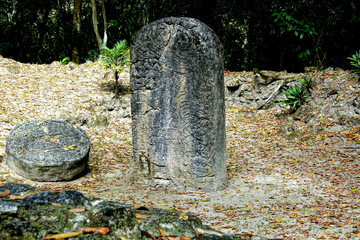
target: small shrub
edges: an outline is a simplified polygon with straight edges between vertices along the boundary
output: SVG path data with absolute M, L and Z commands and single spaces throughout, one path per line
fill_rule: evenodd
M 355 67 L 357 68 L 355 69 L 354 70 L 354 71 L 360 73 L 360 49 L 357 53 L 356 51 L 355 54 L 354 54 L 350 57 L 346 58 L 350 60 L 350 64 Z
M 298 86 L 291 86 L 287 91 L 283 90 L 284 95 L 285 93 L 286 99 L 280 99 L 276 100 L 280 103 L 283 103 L 290 107 L 292 111 L 295 111 L 301 106 L 309 99 L 306 94 L 306 89 L 303 85 L 300 89 Z
M 118 89 L 118 81 L 119 75 L 124 69 L 124 67 L 128 61 L 130 56 L 129 51 L 126 40 L 122 40 L 122 41 L 117 42 L 112 49 L 109 48 L 105 46 L 102 47 L 103 52 L 104 53 L 100 55 L 100 59 L 101 59 L 106 69 L 111 69 L 115 74 L 115 79 L 116 83 L 115 88 L 115 92 L 117 95 Z
M 318 78 L 312 78 L 311 76 L 307 76 L 299 79 L 298 80 L 302 85 L 302 86 L 306 88 L 307 92 L 308 90 L 310 94 L 312 90 L 312 88 L 314 84 L 317 79 Z

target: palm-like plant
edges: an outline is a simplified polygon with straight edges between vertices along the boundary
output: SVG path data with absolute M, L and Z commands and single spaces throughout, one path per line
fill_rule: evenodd
M 311 76 L 307 76 L 299 79 L 298 80 L 309 92 L 310 94 L 312 89 L 312 88 L 314 84 L 317 79 L 318 78 L 312 78 Z
M 356 67 L 357 68 L 353 71 L 359 72 L 360 74 L 360 51 L 356 52 L 355 51 L 355 55 L 354 53 L 351 57 L 346 58 L 350 60 L 350 64 Z
M 298 86 L 291 86 L 287 91 L 283 90 L 283 92 L 286 97 L 286 99 L 278 99 L 278 102 L 286 104 L 288 106 L 290 106 L 291 110 L 295 111 L 296 110 L 301 106 L 309 99 L 306 94 L 306 88 L 304 87 L 299 88 Z
M 100 55 L 100 59 L 101 59 L 106 69 L 112 69 L 113 72 L 114 70 L 116 84 L 115 87 L 115 94 L 117 94 L 118 90 L 118 82 L 119 74 L 122 72 L 130 57 L 129 50 L 126 40 L 123 40 L 116 43 L 113 48 L 109 48 L 105 46 L 102 47 L 103 52 L 104 53 Z

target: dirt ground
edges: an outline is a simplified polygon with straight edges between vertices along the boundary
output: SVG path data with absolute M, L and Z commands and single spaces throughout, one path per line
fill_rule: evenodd
M 240 233 L 271 238 L 294 239 L 360 239 L 359 153 L 360 149 L 358 132 L 332 134 L 329 138 L 326 132 L 308 132 L 308 138 L 289 138 L 279 135 L 278 131 L 285 118 L 275 117 L 276 109 L 264 110 L 243 109 L 235 106 L 227 105 L 226 114 L 228 187 L 224 190 L 216 192 L 176 192 L 133 185 L 131 181 L 131 171 L 133 167 L 131 141 L 131 119 L 129 115 L 129 95 L 125 94 L 117 100 L 112 95 L 110 81 L 108 75 L 98 63 L 87 63 L 77 66 L 65 66 L 55 63 L 48 65 L 37 65 L 23 64 L 0 57 L 0 183 L 11 182 L 29 183 L 34 186 L 55 190 L 73 189 L 92 197 L 96 197 L 119 201 L 129 204 L 172 209 L 196 215 L 206 224 L 225 233 Z M 60 119 L 69 121 L 82 127 L 88 134 L 91 140 L 90 169 L 83 177 L 69 182 L 35 182 L 22 178 L 8 168 L 5 161 L 5 149 L 6 137 L 13 127 L 25 121 L 34 119 Z M 128 82 L 128 71 L 122 74 L 122 81 L 125 86 Z M 109 106 L 109 101 L 113 101 L 113 105 Z M 304 123 L 296 122 L 299 126 Z

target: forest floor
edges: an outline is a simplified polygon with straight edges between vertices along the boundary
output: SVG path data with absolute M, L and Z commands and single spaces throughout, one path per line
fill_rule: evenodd
M 261 236 L 269 238 L 294 239 L 360 239 L 360 195 L 359 132 L 342 133 L 343 141 L 328 138 L 324 132 L 308 134 L 313 136 L 304 141 L 279 136 L 277 132 L 284 119 L 275 117 L 275 109 L 265 110 L 243 109 L 229 105 L 226 108 L 227 152 L 228 186 L 225 190 L 211 193 L 197 192 L 177 192 L 134 186 L 131 182 L 131 170 L 133 166 L 131 139 L 131 119 L 129 115 L 129 94 L 125 94 L 118 99 L 114 98 L 110 82 L 104 69 L 97 63 L 88 62 L 81 65 L 62 65 L 57 62 L 47 65 L 23 64 L 0 56 L 0 184 L 7 182 L 27 183 L 42 188 L 56 190 L 73 189 L 81 192 L 88 196 L 120 201 L 128 204 L 171 209 L 196 215 L 207 225 L 227 233 L 239 233 L 250 236 Z M 81 178 L 67 182 L 39 183 L 22 178 L 8 168 L 5 161 L 5 150 L 6 138 L 12 128 L 19 124 L 32 119 L 58 119 L 67 120 L 82 127 L 87 133 L 91 141 L 90 166 L 89 172 Z M 128 70 L 121 75 L 121 82 L 126 86 L 129 81 Z

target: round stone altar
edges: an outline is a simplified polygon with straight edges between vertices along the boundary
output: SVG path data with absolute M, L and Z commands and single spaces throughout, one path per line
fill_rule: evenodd
M 16 173 L 26 178 L 37 181 L 59 181 L 70 180 L 81 174 L 85 170 L 87 166 L 90 148 L 90 141 L 85 131 L 80 128 L 65 121 L 53 120 L 32 120 L 16 126 L 9 134 L 6 143 L 6 161 L 9 167 Z

